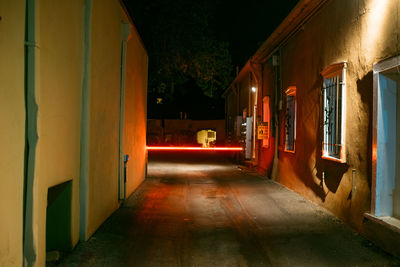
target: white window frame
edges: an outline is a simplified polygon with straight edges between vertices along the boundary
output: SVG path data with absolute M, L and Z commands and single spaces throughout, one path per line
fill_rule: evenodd
M 296 135 L 297 115 L 297 104 L 296 87 L 294 86 L 289 86 L 285 92 L 286 100 L 286 108 L 285 119 L 287 120 L 289 114 L 288 113 L 288 100 L 287 102 L 288 97 L 293 97 L 293 104 L 294 106 L 292 110 L 293 110 L 293 115 L 292 113 L 293 119 L 293 128 L 292 126 L 293 134 L 293 148 L 289 148 L 288 139 L 289 134 L 288 133 L 288 127 L 286 122 L 285 125 L 285 132 L 284 137 L 285 135 L 284 150 L 286 152 L 295 153 L 296 143 Z
M 321 72 L 323 81 L 321 93 L 322 123 L 322 158 L 342 163 L 346 162 L 345 130 L 346 120 L 346 75 L 347 63 L 345 62 L 335 64 L 331 65 Z M 331 128 L 338 129 L 333 132 L 329 130 L 330 119 L 328 117 L 331 112 L 329 107 L 335 107 L 334 114 L 335 121 L 331 127 Z M 335 96 L 335 101 L 332 106 L 329 101 L 329 96 L 332 92 L 334 90 L 331 96 Z M 333 83 L 334 87 L 330 87 L 327 83 Z M 333 145 L 332 140 L 335 142 Z

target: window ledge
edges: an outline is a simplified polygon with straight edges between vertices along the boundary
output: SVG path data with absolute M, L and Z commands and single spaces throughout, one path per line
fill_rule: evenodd
M 291 151 L 292 150 L 287 150 L 283 149 L 283 152 L 292 153 L 290 154 L 295 154 L 295 150 Z
M 364 216 L 366 219 L 374 222 L 399 234 L 400 234 L 400 220 L 396 218 L 389 216 L 382 216 L 378 217 L 369 213 L 365 213 Z
M 328 160 L 333 161 L 338 163 L 342 163 L 342 164 L 346 163 L 346 161 L 341 159 L 336 158 L 328 156 L 322 156 L 322 158 Z
M 364 232 L 367 238 L 388 252 L 400 258 L 400 220 L 396 218 L 388 216 L 380 216 L 378 217 L 372 214 L 368 213 L 364 213 L 364 217 L 363 224 Z

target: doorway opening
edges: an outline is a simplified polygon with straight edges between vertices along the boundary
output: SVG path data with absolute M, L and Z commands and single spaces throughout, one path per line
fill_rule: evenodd
M 394 217 L 400 220 L 400 70 L 399 66 L 400 58 L 396 57 L 374 65 L 374 137 L 373 144 L 375 157 L 373 157 L 373 187 L 372 210 L 376 216 L 385 216 Z
M 46 254 L 58 254 L 69 251 L 72 248 L 71 243 L 71 209 L 72 187 L 72 181 L 68 181 L 61 184 L 48 188 L 46 219 Z

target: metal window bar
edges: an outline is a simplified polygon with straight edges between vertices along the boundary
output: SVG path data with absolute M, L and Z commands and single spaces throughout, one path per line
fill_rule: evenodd
M 330 122 L 330 133 L 329 143 L 330 145 L 328 149 L 329 156 L 335 156 L 335 152 L 336 136 L 336 130 L 337 100 L 336 95 L 337 97 L 336 91 L 337 93 L 337 83 L 336 76 L 332 78 L 331 77 L 331 82 L 330 93 L 331 99 L 330 106 L 331 104 L 330 110 L 331 110 L 329 123 Z
M 337 76 L 337 94 L 336 100 L 337 105 L 336 108 L 336 139 L 335 154 L 337 158 L 340 158 L 341 152 L 341 142 L 342 118 L 342 102 L 341 98 L 342 90 L 342 82 L 340 79 L 341 76 Z
M 343 84 L 339 76 L 335 76 L 331 78 L 326 78 L 323 89 L 323 109 L 324 113 L 323 138 L 323 151 L 325 156 L 331 156 L 336 158 L 340 158 L 341 146 L 341 116 L 342 118 L 341 110 L 342 102 L 341 104 L 342 92 L 341 88 Z

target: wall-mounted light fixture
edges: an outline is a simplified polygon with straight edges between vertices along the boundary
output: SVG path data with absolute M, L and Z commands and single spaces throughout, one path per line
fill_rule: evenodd
M 256 91 L 256 87 L 253 86 L 251 89 L 251 90 L 254 94 Z

